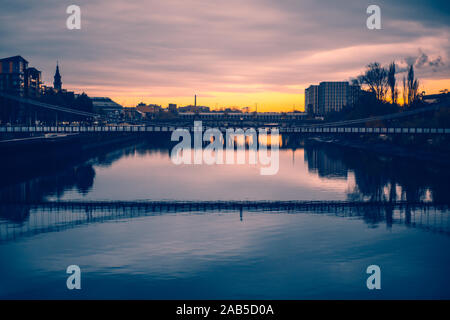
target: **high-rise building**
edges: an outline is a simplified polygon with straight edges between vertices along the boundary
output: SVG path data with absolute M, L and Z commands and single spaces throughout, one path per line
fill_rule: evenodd
M 58 62 L 56 68 L 56 69 L 54 77 L 54 89 L 58 91 L 61 91 L 62 89 L 62 85 L 61 76 L 60 74 Z
M 41 94 L 42 86 L 41 88 L 42 82 L 42 80 L 41 71 L 40 71 L 33 67 L 31 67 L 26 69 L 25 76 L 25 91 L 27 96 L 32 97 L 39 97 Z
M 343 107 L 348 105 L 349 87 L 348 82 L 321 82 L 319 85 L 319 112 L 323 114 L 323 115 L 332 112 L 336 112 L 341 111 Z
M 32 67 L 28 68 L 28 61 L 19 55 L 11 57 L 0 59 L 0 90 L 14 95 L 36 97 L 40 95 L 42 82 L 41 79 L 41 72 L 35 68 Z
M 355 104 L 358 98 L 360 90 L 360 87 L 356 85 L 351 85 L 347 82 L 322 82 L 318 85 L 312 85 L 305 90 L 305 107 L 308 113 L 312 113 L 314 115 L 325 115 L 331 112 L 339 112 L 346 106 L 351 106 Z
M 11 57 L 0 59 L 0 90 L 11 94 L 23 96 L 25 93 L 25 73 L 28 66 L 28 61 L 19 55 Z
M 310 114 L 319 114 L 319 102 L 318 98 L 319 86 L 317 85 L 311 85 L 306 89 L 305 90 L 305 111 Z

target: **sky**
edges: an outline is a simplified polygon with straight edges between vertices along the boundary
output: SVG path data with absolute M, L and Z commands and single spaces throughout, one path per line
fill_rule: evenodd
M 125 106 L 131 107 L 142 101 L 167 106 L 169 102 L 181 105 L 193 104 L 196 93 L 198 105 L 207 105 L 213 108 L 236 107 L 250 107 L 251 111 L 281 111 L 304 110 L 304 88 L 322 81 L 347 81 L 361 74 L 369 63 L 377 61 L 385 65 L 395 60 L 401 70 L 409 63 L 414 63 L 421 90 L 431 94 L 450 87 L 450 1 L 397 0 L 393 1 L 330 0 L 126 0 L 0 0 L 0 57 L 22 55 L 34 67 L 41 70 L 45 84 L 52 85 L 57 60 L 59 64 L 64 88 L 94 96 L 106 96 Z M 69 30 L 66 26 L 66 8 L 73 3 L 81 7 L 81 30 Z M 367 6 L 377 4 L 381 10 L 381 30 L 369 30 L 366 26 Z M 405 73 L 397 75 L 399 83 Z

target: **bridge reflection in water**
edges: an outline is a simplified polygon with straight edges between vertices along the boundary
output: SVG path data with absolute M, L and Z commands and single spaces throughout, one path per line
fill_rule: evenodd
M 450 235 L 450 210 L 448 204 L 437 204 L 430 202 L 422 202 L 412 203 L 404 201 L 386 202 L 371 201 L 367 202 L 337 201 L 203 201 L 199 202 L 183 201 L 170 202 L 166 201 L 138 201 L 134 202 L 102 201 L 85 202 L 75 201 L 39 202 L 24 204 L 13 203 L 0 205 L 0 242 L 15 240 L 24 237 L 30 237 L 42 233 L 55 232 L 93 223 L 99 223 L 117 220 L 177 213 L 206 214 L 221 213 L 239 215 L 240 220 L 244 221 L 244 213 L 281 214 L 323 214 L 346 218 L 361 218 L 370 226 L 375 226 L 384 222 L 389 229 L 395 224 L 399 224 L 434 232 Z

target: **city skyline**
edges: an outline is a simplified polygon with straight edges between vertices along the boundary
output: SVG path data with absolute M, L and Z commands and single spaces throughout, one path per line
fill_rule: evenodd
M 4 44 L 0 50 L 0 56 L 5 57 L 21 54 L 43 73 L 43 79 L 48 86 L 52 83 L 54 70 L 58 59 L 65 89 L 95 96 L 107 96 L 127 107 L 135 106 L 140 102 L 164 105 L 174 103 L 180 106 L 192 104 L 194 93 L 198 98 L 198 104 L 214 108 L 235 107 L 248 107 L 262 111 L 304 111 L 304 90 L 311 84 L 323 81 L 348 81 L 362 73 L 367 64 L 376 61 L 386 65 L 394 60 L 403 68 L 408 63 L 413 63 L 420 82 L 420 89 L 430 94 L 450 87 L 449 44 L 450 33 L 448 4 L 442 1 L 435 1 L 425 6 L 416 1 L 389 3 L 381 0 L 382 30 L 368 30 L 365 25 L 367 4 L 350 1 L 348 6 L 326 2 L 319 4 L 312 1 L 292 2 L 258 1 L 211 3 L 200 1 L 174 1 L 167 3 L 137 1 L 131 4 L 120 1 L 113 4 L 102 1 L 78 3 L 82 11 L 82 30 L 68 30 L 65 25 L 67 4 L 54 1 L 54 6 L 43 7 L 21 1 L 6 1 L 5 9 L 0 15 L 1 34 Z

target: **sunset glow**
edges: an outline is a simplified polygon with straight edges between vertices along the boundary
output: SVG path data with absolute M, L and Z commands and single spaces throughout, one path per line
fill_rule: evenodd
M 20 53 L 42 69 L 44 82 L 51 85 L 56 63 L 59 59 L 64 89 L 85 92 L 90 96 L 107 96 L 126 107 L 133 107 L 140 102 L 165 106 L 173 102 L 180 106 L 193 104 L 194 94 L 198 96 L 198 104 L 215 109 L 230 107 L 247 108 L 251 111 L 275 111 L 304 111 L 304 90 L 311 84 L 323 81 L 347 81 L 361 74 L 367 64 L 376 61 L 384 65 L 394 61 L 401 67 L 413 62 L 420 85 L 420 90 L 430 94 L 450 87 L 449 39 L 450 35 L 448 14 L 438 6 L 424 7 L 401 1 L 383 4 L 382 30 L 370 30 L 366 28 L 366 3 L 351 1 L 351 5 L 340 6 L 333 2 L 318 3 L 312 0 L 289 2 L 251 0 L 243 2 L 236 0 L 221 2 L 200 0 L 163 2 L 159 1 L 92 1 L 82 0 L 77 3 L 83 8 L 81 30 L 68 30 L 65 26 L 64 4 L 54 0 L 54 7 L 33 5 L 33 9 L 22 11 L 22 1 L 8 1 L 8 15 L 1 18 L 2 41 L 1 56 L 10 56 Z M 34 28 L 19 22 L 32 20 Z M 397 81 L 400 85 L 404 72 L 399 72 Z M 22 19 L 13 19 L 18 14 Z

